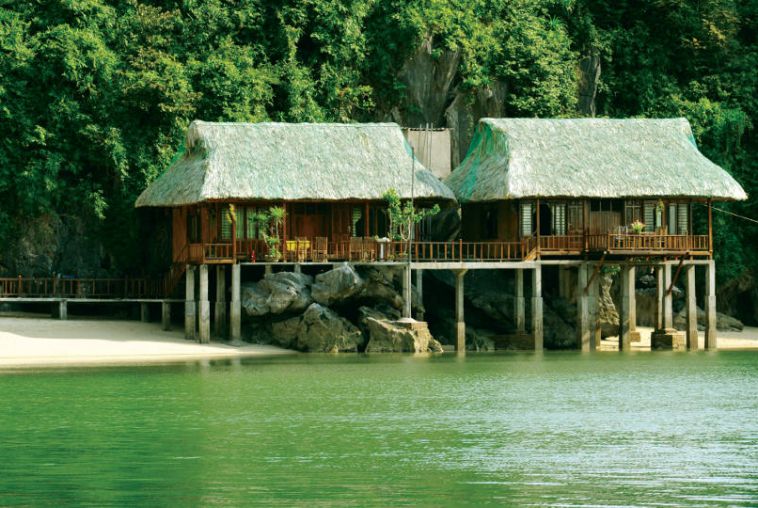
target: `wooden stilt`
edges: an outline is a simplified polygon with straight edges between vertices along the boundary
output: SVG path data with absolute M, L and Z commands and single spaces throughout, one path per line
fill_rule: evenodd
M 239 343 L 241 340 L 241 268 L 239 264 L 233 264 L 231 268 L 231 291 L 230 314 L 230 339 L 232 343 Z
M 686 317 L 686 333 L 687 349 L 692 350 L 699 350 L 698 340 L 697 317 L 696 296 L 695 273 L 695 265 L 688 265 L 685 267 L 686 293 L 685 309 Z
M 515 287 L 514 310 L 516 333 L 519 334 L 526 334 L 525 306 L 524 289 L 524 278 L 523 269 L 515 269 Z
M 705 349 L 709 350 L 713 350 L 717 349 L 717 318 L 716 295 L 716 285 L 715 262 L 711 259 L 706 266 L 706 275 L 705 280 L 706 284 L 705 293 Z
M 202 264 L 199 268 L 199 278 L 198 321 L 198 342 L 203 343 L 210 343 L 210 304 L 208 294 L 208 264 Z
M 195 290 L 195 266 L 188 265 L 185 272 L 185 328 L 185 338 L 188 340 L 195 340 L 196 334 L 196 313 Z
M 534 341 L 534 347 L 535 351 L 542 351 L 544 339 L 543 318 L 542 278 L 541 265 L 539 263 L 532 271 L 532 326 Z

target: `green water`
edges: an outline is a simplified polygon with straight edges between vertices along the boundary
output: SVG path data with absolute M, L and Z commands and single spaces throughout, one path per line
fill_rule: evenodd
M 301 356 L 230 363 L 0 373 L 0 505 L 182 506 L 297 505 L 303 506 L 494 505 L 621 506 L 757 506 L 758 498 L 758 354 L 749 352 L 708 353 L 489 355 L 419 357 L 407 356 Z

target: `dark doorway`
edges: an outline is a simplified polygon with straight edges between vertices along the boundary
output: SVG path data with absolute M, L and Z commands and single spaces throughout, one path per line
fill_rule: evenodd
M 539 234 L 542 236 L 548 236 L 552 235 L 552 215 L 551 210 L 549 204 L 541 203 L 539 207 Z

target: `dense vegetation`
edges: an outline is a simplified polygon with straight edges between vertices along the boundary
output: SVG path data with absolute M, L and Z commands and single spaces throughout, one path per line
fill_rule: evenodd
M 758 0 L 248 0 L 241 2 L 229 0 L 18 0 L 0 9 L 0 244 L 5 245 L 0 271 L 22 270 L 15 245 L 43 220 L 50 228 L 76 232 L 97 241 L 99 270 L 138 272 L 141 244 L 133 201 L 146 184 L 168 166 L 191 119 L 246 121 L 337 121 L 418 118 L 419 108 L 408 96 L 403 70 L 421 43 L 431 40 L 433 59 L 453 51 L 458 56 L 451 92 L 468 98 L 499 85 L 504 89 L 501 112 L 508 116 L 686 116 L 692 122 L 702 152 L 734 174 L 752 196 L 758 192 L 758 139 L 754 123 L 758 115 Z M 715 213 L 721 279 L 755 286 L 758 258 L 752 254 L 758 233 L 755 225 Z M 758 206 L 754 198 L 748 203 L 723 206 L 739 213 L 758 218 Z M 62 270 L 60 257 L 48 269 Z M 40 248 L 31 241 L 23 249 Z M 441 124 L 440 116 L 425 120 Z

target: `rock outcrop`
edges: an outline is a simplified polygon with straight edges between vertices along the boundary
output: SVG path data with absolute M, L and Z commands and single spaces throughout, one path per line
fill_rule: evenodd
M 332 352 L 357 351 L 363 343 L 363 337 L 360 330 L 347 320 L 341 317 L 329 308 L 313 303 L 299 316 L 271 324 L 271 336 L 276 343 L 285 347 L 311 352 Z
M 321 274 L 317 275 L 313 284 L 311 291 L 312 298 L 315 302 L 326 306 L 345 301 L 357 294 L 364 288 L 364 281 L 351 265 L 346 263 L 333 269 Z
M 443 348 L 440 343 L 433 338 L 425 323 L 416 321 L 412 319 L 404 319 L 393 321 L 367 316 L 364 321 L 368 331 L 369 342 L 366 347 L 366 353 L 377 352 L 442 352 Z
M 744 326 L 742 322 L 737 319 L 722 313 L 717 313 L 717 330 L 722 331 L 742 331 Z M 674 316 L 674 327 L 680 330 L 686 330 L 686 311 L 683 310 Z M 705 330 L 705 312 L 699 307 L 697 307 L 697 320 L 698 330 Z
M 268 274 L 260 281 L 256 283 L 243 284 L 241 290 L 242 307 L 248 316 L 264 316 L 270 314 L 281 314 L 285 312 L 303 312 L 313 301 L 310 288 L 313 278 L 302 273 L 286 272 L 279 272 L 272 274 Z

